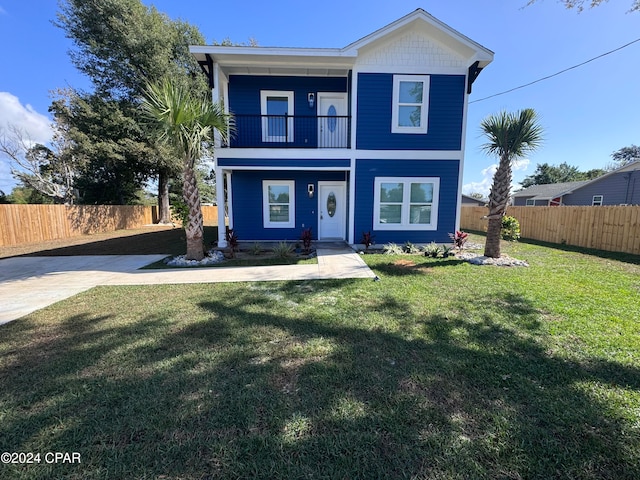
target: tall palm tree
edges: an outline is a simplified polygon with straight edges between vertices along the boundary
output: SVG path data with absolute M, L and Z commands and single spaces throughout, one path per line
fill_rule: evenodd
M 224 112 L 223 106 L 218 103 L 212 103 L 210 99 L 197 97 L 188 88 L 169 79 L 149 85 L 142 103 L 142 108 L 156 134 L 158 139 L 172 147 L 182 160 L 183 197 L 188 209 L 188 222 L 184 225 L 187 241 L 186 259 L 201 260 L 205 254 L 203 239 L 204 230 L 200 199 L 195 170 L 195 165 L 213 146 L 215 130 L 219 132 L 223 140 L 227 140 L 231 127 L 232 117 Z
M 494 176 L 489 198 L 489 205 L 488 224 L 484 256 L 495 258 L 500 258 L 500 238 L 502 219 L 505 214 L 510 195 L 513 161 L 538 148 L 542 142 L 543 130 L 539 124 L 536 112 L 532 109 L 526 109 L 513 113 L 503 111 L 496 115 L 491 115 L 481 122 L 481 130 L 489 141 L 481 147 L 488 153 L 499 157 L 499 164 Z

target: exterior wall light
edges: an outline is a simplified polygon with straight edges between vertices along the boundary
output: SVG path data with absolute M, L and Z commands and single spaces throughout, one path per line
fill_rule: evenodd
M 313 92 L 309 92 L 311 93 L 308 93 L 308 100 L 309 108 L 313 108 L 315 103 L 315 95 Z
M 308 194 L 309 198 L 313 198 L 314 194 L 314 184 L 308 184 Z

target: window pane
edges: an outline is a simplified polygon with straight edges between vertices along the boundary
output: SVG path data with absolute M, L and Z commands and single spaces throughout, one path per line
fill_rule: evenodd
M 401 213 L 402 205 L 380 205 L 380 223 L 391 224 L 401 224 Z
M 280 222 L 289 223 L 289 205 L 269 205 L 269 212 L 270 222 Z
M 269 185 L 268 189 L 269 201 L 270 204 L 276 203 L 279 204 L 289 204 L 289 186 L 285 185 Z
M 410 224 L 431 224 L 431 205 L 410 205 Z
M 402 127 L 419 127 L 421 124 L 421 106 L 400 106 L 398 114 L 398 125 Z
M 267 99 L 267 115 L 285 115 L 288 111 L 288 97 L 276 97 L 268 96 Z
M 423 82 L 411 82 L 401 81 L 399 87 L 399 103 L 422 103 L 423 99 Z
M 429 203 L 433 202 L 433 184 L 429 183 L 411 183 L 411 192 L 410 203 Z
M 403 200 L 403 183 L 382 183 L 380 187 L 380 202 L 396 202 L 401 203 Z

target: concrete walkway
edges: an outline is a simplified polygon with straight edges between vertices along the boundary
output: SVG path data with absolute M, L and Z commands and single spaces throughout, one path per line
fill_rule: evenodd
M 99 285 L 136 285 L 270 281 L 307 280 L 342 278 L 375 278 L 374 274 L 358 254 L 348 247 L 338 248 L 317 248 L 318 263 L 311 265 L 292 265 L 249 267 L 223 267 L 147 270 L 138 270 L 144 266 L 164 258 L 168 255 L 125 255 L 58 257 L 14 257 L 0 260 L 0 325 L 8 322 Z

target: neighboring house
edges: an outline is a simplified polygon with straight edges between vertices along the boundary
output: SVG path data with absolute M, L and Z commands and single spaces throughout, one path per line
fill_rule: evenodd
M 576 182 L 569 182 L 548 184 L 536 185 L 527 188 L 512 194 L 512 202 L 514 206 L 558 206 L 563 204 L 563 197 L 571 193 L 576 188 L 588 183 L 588 181 L 578 181 Z
M 360 243 L 364 231 L 373 233 L 378 243 L 411 241 L 415 243 L 446 242 L 459 224 L 467 105 L 471 87 L 481 70 L 493 60 L 493 53 L 420 9 L 343 48 L 290 48 L 219 46 L 191 46 L 191 50 L 208 78 L 214 101 L 221 100 L 235 117 L 236 133 L 228 145 L 217 145 L 214 161 L 217 181 L 227 187 L 218 189 L 218 205 L 228 207 L 228 223 L 242 241 L 299 240 L 302 230 L 310 227 L 316 240 L 344 240 L 351 244 Z M 219 216 L 219 246 L 226 246 L 223 215 Z
M 636 161 L 613 171 L 605 174 L 593 180 L 543 185 L 536 185 L 520 191 L 513 194 L 513 205 L 518 206 L 554 206 L 558 205 L 575 206 L 630 205 L 640 205 L 640 161 Z
M 465 194 L 461 194 L 461 202 L 463 206 L 484 206 L 488 204 L 488 199 L 485 199 L 473 197 Z

